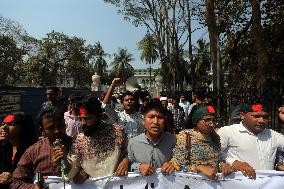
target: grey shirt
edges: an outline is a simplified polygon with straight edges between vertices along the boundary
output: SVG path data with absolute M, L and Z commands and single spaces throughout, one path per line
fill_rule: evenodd
M 154 168 L 161 168 L 164 163 L 171 160 L 173 148 L 174 148 L 176 143 L 176 136 L 167 132 L 163 132 L 160 137 L 158 141 L 155 144 L 150 141 L 145 134 L 146 133 L 143 133 L 135 137 L 130 139 L 128 146 L 128 157 L 130 162 L 134 164 L 131 165 L 131 171 L 139 171 L 139 167 L 141 163 L 151 164 Z

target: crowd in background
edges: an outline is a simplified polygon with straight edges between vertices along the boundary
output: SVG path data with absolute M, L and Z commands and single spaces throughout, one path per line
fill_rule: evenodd
M 267 128 L 269 116 L 265 107 L 259 98 L 252 102 L 240 103 L 238 96 L 232 95 L 229 110 L 229 125 L 216 129 L 216 115 L 218 107 L 214 107 L 212 101 L 205 88 L 197 88 L 192 90 L 191 96 L 180 93 L 174 94 L 163 93 L 157 97 L 151 97 L 149 93 L 145 92 L 138 94 L 127 91 L 122 94 L 114 94 L 115 88 L 121 84 L 121 78 L 114 78 L 109 88 L 98 97 L 90 95 L 89 96 L 73 95 L 69 96 L 66 104 L 59 99 L 59 88 L 50 86 L 46 90 L 47 101 L 42 104 L 36 120 L 28 116 L 29 112 L 9 114 L 1 121 L 0 134 L 0 188 L 44 188 L 43 184 L 35 181 L 35 176 L 39 173 L 44 176 L 56 176 L 65 175 L 65 179 L 80 184 L 91 178 L 110 175 L 122 176 L 127 175 L 129 171 L 137 171 L 146 176 L 154 174 L 156 169 L 160 167 L 163 174 L 169 174 L 175 171 L 189 171 L 203 174 L 213 180 L 217 180 L 219 171 L 224 177 L 235 171 L 240 171 L 253 180 L 256 176 L 255 170 L 261 169 L 270 170 L 284 170 L 284 135 Z M 284 126 L 284 107 L 279 107 L 279 121 Z

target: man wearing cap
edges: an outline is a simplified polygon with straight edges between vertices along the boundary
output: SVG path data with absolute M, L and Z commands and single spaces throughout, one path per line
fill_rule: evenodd
M 80 184 L 86 181 L 90 177 L 97 177 L 113 175 L 127 175 L 128 168 L 127 147 L 127 138 L 121 126 L 115 125 L 110 125 L 103 122 L 102 119 L 103 109 L 101 108 L 101 104 L 97 98 L 93 97 L 89 97 L 83 101 L 83 105 L 80 109 L 80 117 L 83 133 L 80 133 L 73 144 L 71 152 L 68 159 L 72 161 L 72 167 L 68 175 L 68 179 L 73 179 L 74 183 Z
M 264 109 L 262 104 L 252 104 L 248 105 L 243 105 L 241 112 L 242 123 L 223 127 L 218 130 L 218 133 L 221 139 L 221 153 L 223 160 L 232 165 L 235 170 L 242 172 L 244 176 L 247 176 L 251 178 L 255 178 L 256 174 L 255 170 L 273 170 L 276 154 L 277 149 L 283 152 L 284 148 L 284 136 L 276 131 L 266 128 L 268 121 L 268 113 Z

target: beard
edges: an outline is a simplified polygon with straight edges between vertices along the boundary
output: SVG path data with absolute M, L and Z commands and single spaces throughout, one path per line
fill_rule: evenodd
M 99 126 L 95 125 L 89 125 L 89 126 L 85 124 L 82 126 L 82 129 L 85 136 L 87 136 L 91 137 L 97 130 Z

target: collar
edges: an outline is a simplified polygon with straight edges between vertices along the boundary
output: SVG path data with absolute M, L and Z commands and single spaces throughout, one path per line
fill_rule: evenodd
M 153 143 L 149 140 L 151 139 L 148 139 L 147 135 L 146 137 L 146 132 L 145 132 L 140 136 L 142 136 L 139 141 L 147 144 L 151 144 L 156 145 L 160 143 L 163 139 L 165 136 L 165 132 L 163 131 L 160 136 L 158 140 L 156 141 L 158 142 Z
M 266 131 L 266 127 L 261 133 L 259 133 L 256 135 L 248 130 L 243 124 L 243 120 L 239 125 L 239 131 L 242 132 L 247 132 L 248 133 L 256 136 L 261 134 L 265 132 Z

